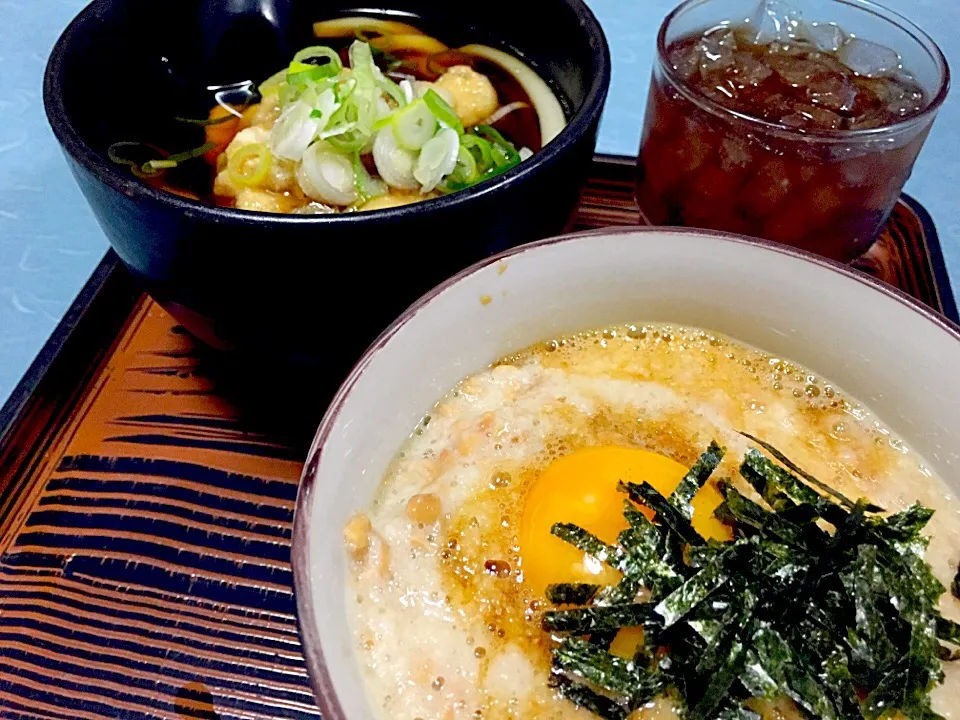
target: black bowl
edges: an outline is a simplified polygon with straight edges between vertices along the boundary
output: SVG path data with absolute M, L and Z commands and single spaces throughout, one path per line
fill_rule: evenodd
M 418 0 L 389 0 L 390 14 L 405 16 L 452 45 L 479 41 L 500 46 L 527 59 L 554 88 L 568 112 L 569 125 L 537 155 L 494 180 L 441 198 L 394 209 L 329 216 L 287 216 L 212 207 L 154 189 L 112 163 L 105 154 L 109 144 L 124 140 L 145 141 L 174 115 L 204 115 L 211 94 L 203 88 L 239 78 L 226 78 L 206 61 L 199 0 L 95 0 L 69 25 L 55 46 L 44 77 L 44 101 L 49 122 L 64 149 L 71 170 L 115 251 L 148 292 L 193 334 L 215 348 L 232 349 L 315 365 L 354 357 L 398 313 L 438 281 L 488 254 L 561 231 L 570 219 L 595 148 L 597 130 L 610 79 L 609 49 L 597 20 L 581 0 L 490 0 L 479 5 Z M 237 50 L 236 66 L 259 82 L 283 65 L 280 53 L 311 44 L 311 22 L 347 14 L 363 4 L 291 0 L 292 36 L 281 49 L 267 42 L 254 49 Z

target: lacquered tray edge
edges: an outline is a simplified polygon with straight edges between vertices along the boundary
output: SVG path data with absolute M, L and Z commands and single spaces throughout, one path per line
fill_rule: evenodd
M 73 396 L 82 391 L 88 374 L 98 367 L 127 318 L 140 291 L 114 252 L 109 250 L 93 272 L 0 410 L 0 539 L 7 521 L 10 507 L 28 488 L 22 486 L 31 474 L 23 469 L 30 464 L 42 461 L 45 444 L 49 439 L 47 427 L 60 421 L 60 411 L 72 404 Z
M 911 209 L 919 219 L 927 239 L 926 246 L 930 264 L 933 270 L 937 293 L 942 303 L 942 312 L 946 317 L 955 322 L 960 323 L 960 315 L 953 290 L 949 279 L 942 247 L 934 222 L 930 214 L 922 204 L 910 195 L 903 193 L 900 197 Z
M 35 391 L 56 362 L 62 350 L 68 345 L 84 319 L 89 315 L 97 299 L 105 293 L 109 284 L 114 280 L 114 272 L 120 265 L 119 259 L 113 250 L 108 250 L 67 310 L 64 316 L 46 341 L 0 410 L 0 447 L 4 443 L 16 417 L 21 413 Z

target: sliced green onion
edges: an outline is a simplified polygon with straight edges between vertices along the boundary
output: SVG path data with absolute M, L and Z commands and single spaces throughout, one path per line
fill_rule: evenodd
M 427 141 L 435 135 L 437 130 L 437 119 L 425 102 L 418 100 L 392 114 L 393 122 L 393 128 L 398 144 L 405 149 L 413 151 L 421 149 Z
M 311 118 L 318 120 L 317 127 L 318 131 L 325 131 L 331 123 L 333 118 L 340 109 L 342 105 L 337 100 L 337 94 L 334 88 L 327 88 L 317 96 L 315 101 L 312 104 L 313 108 L 310 114 Z
M 328 70 L 329 66 L 318 66 L 306 64 L 291 64 L 291 69 L 287 74 L 286 79 L 288 84 L 298 88 L 303 88 L 313 84 L 316 84 L 335 76 L 337 73 Z
M 341 81 L 335 88 L 339 101 L 342 102 L 348 99 L 352 94 L 356 88 L 358 82 L 352 77 Z
M 464 135 L 464 128 L 458 116 L 451 106 L 431 87 L 424 93 L 423 100 L 427 106 L 439 121 L 457 132 L 458 135 Z
M 221 124 L 227 122 L 240 119 L 240 116 L 232 113 L 216 118 L 198 119 L 175 116 L 173 119 L 178 122 L 201 126 L 212 126 Z
M 164 158 L 148 160 L 140 166 L 134 161 L 119 154 L 118 149 L 126 147 L 145 147 L 142 143 L 128 141 L 115 143 L 108 147 L 107 152 L 108 158 L 113 162 L 120 165 L 129 166 L 136 177 L 147 178 L 155 176 L 164 170 L 175 168 L 180 163 L 201 156 L 216 147 L 216 143 L 206 143 L 198 147 Z
M 352 97 L 340 105 L 339 109 L 333 114 L 327 126 L 329 130 L 350 127 L 342 132 L 328 137 L 327 142 L 335 149 L 345 153 L 351 153 L 359 151 L 366 145 L 371 133 L 365 131 L 361 123 L 361 116 L 365 109 L 357 101 L 357 97 Z
M 229 160 L 227 167 L 228 175 L 233 184 L 239 186 L 250 186 L 259 184 L 266 176 L 272 161 L 272 154 L 267 146 L 261 143 L 255 143 L 243 146 L 236 151 Z M 248 170 L 248 161 L 256 158 L 257 161 L 252 170 Z
M 279 88 L 278 99 L 280 106 L 285 108 L 296 101 L 300 96 L 302 89 L 284 82 Z
M 374 132 L 378 132 L 384 128 L 392 124 L 394 120 L 394 114 L 392 113 L 383 117 L 382 117 L 375 122 L 373 128 Z
M 519 162 L 519 156 L 517 156 L 516 161 L 511 160 L 511 157 L 507 151 L 499 144 L 492 145 L 492 152 L 495 164 L 498 169 L 506 168 Z
M 349 47 L 349 56 L 352 74 L 358 83 L 375 86 L 377 77 L 375 64 L 370 46 L 366 42 L 356 41 Z
M 274 74 L 258 86 L 258 90 L 261 96 L 265 96 L 286 83 L 287 69 L 283 69 Z
M 461 143 L 458 154 L 456 167 L 449 177 L 455 181 L 469 184 L 477 180 L 479 176 L 477 164 L 474 157 L 470 151 Z
M 188 160 L 199 157 L 203 155 L 210 150 L 214 149 L 217 145 L 213 142 L 208 142 L 198 147 L 179 153 L 172 155 L 165 159 L 167 161 L 171 161 L 175 163 L 179 163 Z
M 107 154 L 109 159 L 116 164 L 123 166 L 129 166 L 132 172 L 136 177 L 143 178 L 152 176 L 158 174 L 159 171 L 149 172 L 145 172 L 138 163 L 121 155 L 118 151 L 122 148 L 140 148 L 144 147 L 143 143 L 127 141 L 115 142 L 107 148 Z
M 469 182 L 459 182 L 450 178 L 446 178 L 441 184 L 437 186 L 437 189 L 447 194 L 466 189 L 470 187 L 479 181 Z
M 438 187 L 441 191 L 449 193 L 467 188 L 483 179 L 480 175 L 476 161 L 472 153 L 461 143 L 458 153 L 456 165 L 453 171 Z
M 305 152 L 301 163 L 297 166 L 296 175 L 299 184 L 304 193 L 313 199 L 326 204 L 344 207 L 355 203 L 358 198 L 354 169 L 350 157 L 330 150 L 325 143 L 314 143 Z
M 141 170 L 149 174 L 154 174 L 159 171 L 176 167 L 181 163 L 191 159 L 199 157 L 216 147 L 216 143 L 210 142 L 195 148 L 179 153 L 170 156 L 166 158 L 148 161 L 142 165 Z
M 368 135 L 355 128 L 341 134 L 328 137 L 326 141 L 337 150 L 346 153 L 358 152 L 365 147 L 369 139 Z
M 494 163 L 497 173 L 506 171 L 520 163 L 522 158 L 510 142 L 505 139 L 497 130 L 488 125 L 480 125 L 475 128 L 476 132 L 484 136 L 491 144 L 490 148 Z
M 377 83 L 382 92 L 393 100 L 396 104 L 398 108 L 402 108 L 408 104 L 406 95 L 401 87 L 391 79 L 385 76 L 377 78 Z
M 385 128 L 377 133 L 372 150 L 374 161 L 379 175 L 388 185 L 394 188 L 410 190 L 419 189 L 419 184 L 414 175 L 414 170 L 417 160 L 417 154 L 400 147 L 391 128 Z
M 422 192 L 426 193 L 436 188 L 445 177 L 453 172 L 456 166 L 460 148 L 459 139 L 455 131 L 450 128 L 443 128 L 424 145 L 420 152 L 414 172 L 414 176 L 421 185 Z
M 292 61 L 288 67 L 287 72 L 288 75 L 295 74 L 309 70 L 315 66 L 305 63 L 296 61 Z
M 270 146 L 273 153 L 279 157 L 288 160 L 299 161 L 314 138 L 318 128 L 318 121 L 312 117 L 312 108 L 307 102 L 298 101 L 285 108 L 276 122 L 270 132 Z
M 381 180 L 373 178 L 366 169 L 358 151 L 353 154 L 353 166 L 355 177 L 355 185 L 361 201 L 365 202 L 371 198 L 386 194 L 388 191 L 388 186 Z
M 519 163 L 521 159 L 518 153 L 511 143 L 505 139 L 499 131 L 488 125 L 478 125 L 476 131 L 485 137 L 492 143 L 492 147 L 494 160 L 498 167 L 503 167 L 509 165 L 515 165 Z
M 160 159 L 158 160 L 152 160 L 148 161 L 144 164 L 142 169 L 150 171 L 158 171 L 177 167 L 178 163 L 177 161 L 166 159 Z
M 326 140 L 350 133 L 356 129 L 356 123 L 349 123 L 337 126 L 322 132 L 318 133 L 318 138 L 322 140 Z
M 293 64 L 297 63 L 306 64 L 308 60 L 321 59 L 325 59 L 329 61 L 323 64 L 313 63 L 313 65 L 327 70 L 327 77 L 339 74 L 343 68 L 339 54 L 331 48 L 326 46 L 310 46 L 296 53 L 293 59 Z
M 125 165 L 130 165 L 133 161 L 123 157 L 118 152 L 119 148 L 134 147 L 138 148 L 143 147 L 143 144 L 139 142 L 129 141 L 122 141 L 111 144 L 107 149 L 107 153 L 108 157 L 112 162 Z
M 461 137 L 461 145 L 470 152 L 474 159 L 480 173 L 484 173 L 494 165 L 491 142 L 472 134 L 466 134 Z

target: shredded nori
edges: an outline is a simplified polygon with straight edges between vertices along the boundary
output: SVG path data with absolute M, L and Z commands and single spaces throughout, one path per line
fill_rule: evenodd
M 677 701 L 687 720 L 758 720 L 759 715 L 748 707 L 750 698 L 790 698 L 807 718 L 880 720 L 898 713 L 909 720 L 935 720 L 928 692 L 943 679 L 942 662 L 960 659 L 960 625 L 941 616 L 936 606 L 945 589 L 923 558 L 929 540 L 922 533 L 933 512 L 917 504 L 891 515 L 864 499 L 853 501 L 810 475 L 765 441 L 746 435 L 772 457 L 750 449 L 743 459 L 739 473 L 760 499 L 751 499 L 725 479 L 716 484 L 724 499 L 714 516 L 733 527 L 734 539 L 726 543 L 705 539 L 694 529 L 692 499 L 720 464 L 725 450 L 713 442 L 668 498 L 648 483 L 619 483 L 629 498 L 623 510 L 628 526 L 611 546 L 574 524 L 557 524 L 553 534 L 623 573 L 618 585 L 561 584 L 549 586 L 548 597 L 554 604 L 579 606 L 547 611 L 541 620 L 544 628 L 555 635 L 553 686 L 567 699 L 601 717 L 619 720 L 655 696 L 667 693 Z M 617 630 L 642 626 L 643 642 L 632 659 L 616 657 L 607 649 Z M 960 598 L 960 569 L 950 590 Z M 656 513 L 652 522 L 636 506 L 642 505 Z M 640 589 L 649 590 L 649 598 L 637 601 Z
M 616 554 L 616 549 L 612 548 L 588 531 L 575 525 L 567 523 L 557 523 L 551 529 L 552 534 L 597 559 L 603 561 Z
M 630 603 L 632 604 L 592 606 L 544 612 L 542 623 L 543 628 L 549 631 L 582 634 L 618 630 L 624 627 L 641 627 L 653 610 L 647 603 Z
M 599 590 L 601 586 L 596 584 L 578 583 L 561 583 L 549 585 L 546 589 L 546 597 L 551 603 L 559 605 L 564 604 L 583 605 L 592 600 Z
M 724 456 L 725 450 L 715 442 L 711 442 L 707 450 L 696 462 L 677 486 L 670 497 L 669 502 L 675 508 L 688 520 L 692 520 L 693 514 L 692 499 L 707 481 Z
M 619 696 L 631 696 L 639 683 L 639 679 L 634 662 L 612 654 L 606 650 L 588 641 L 573 637 L 563 640 L 553 651 L 554 664 L 556 669 L 569 675 L 576 676 L 589 681 L 591 685 Z
M 561 695 L 575 704 L 589 711 L 606 720 L 626 720 L 629 712 L 615 701 L 592 690 L 584 684 L 576 683 L 558 674 L 551 677 L 551 683 Z

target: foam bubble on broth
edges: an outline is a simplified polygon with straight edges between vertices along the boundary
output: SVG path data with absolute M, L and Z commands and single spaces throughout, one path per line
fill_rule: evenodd
M 956 500 L 915 454 L 874 415 L 827 380 L 790 361 L 697 328 L 650 324 L 618 326 L 554 339 L 531 346 L 462 381 L 432 409 L 395 459 L 369 515 L 375 532 L 390 547 L 389 573 L 369 562 L 357 563 L 351 575 L 347 606 L 371 703 L 385 717 L 514 718 L 595 717 L 557 698 L 547 686 L 551 641 L 538 625 L 546 601 L 526 582 L 518 534 L 527 489 L 554 460 L 586 447 L 633 447 L 653 451 L 689 466 L 713 438 L 729 450 L 715 476 L 732 478 L 749 443 L 735 431 L 742 430 L 766 439 L 819 478 L 853 497 L 866 496 L 893 512 L 917 500 L 938 510 L 928 528 L 933 537 L 927 557 L 940 579 L 949 581 L 960 557 L 960 514 Z M 414 523 L 405 512 L 411 495 L 435 493 L 443 512 L 433 524 Z M 940 711 L 960 706 L 959 673 L 947 664 L 947 682 L 933 694 Z M 675 717 L 667 702 L 660 701 L 635 717 Z M 943 614 L 960 618 L 960 609 L 949 593 L 940 601 Z

